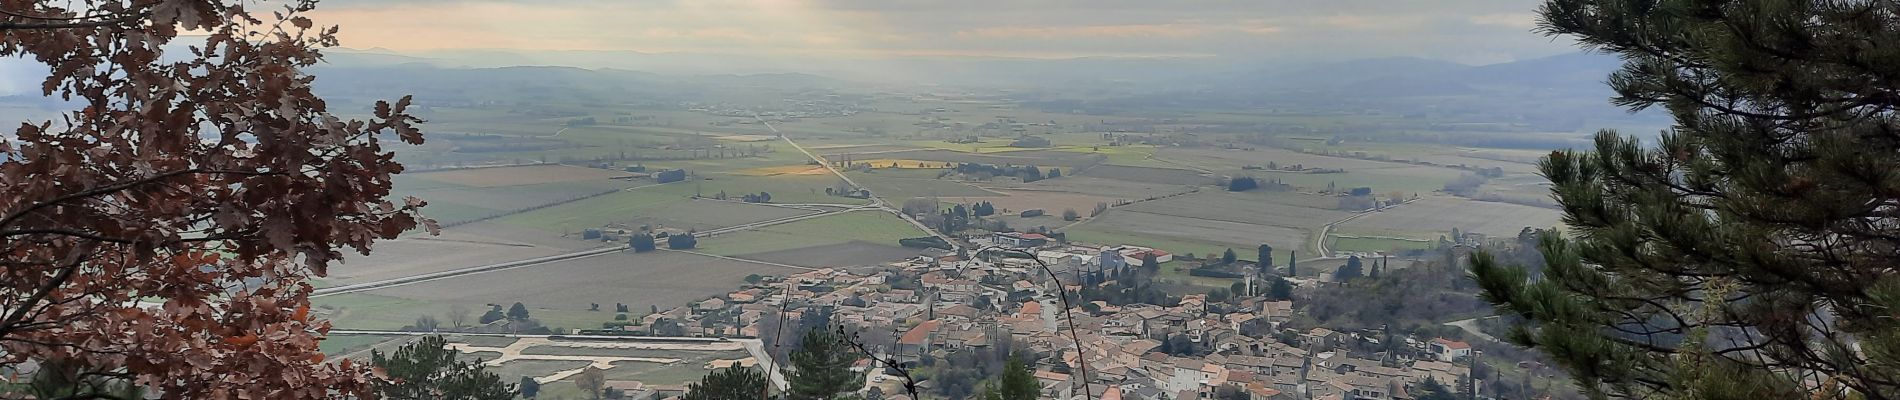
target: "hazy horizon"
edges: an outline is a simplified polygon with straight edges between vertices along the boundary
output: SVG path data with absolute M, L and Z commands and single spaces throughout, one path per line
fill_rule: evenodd
M 611 2 L 563 0 L 530 4 L 505 1 L 329 1 L 312 14 L 319 25 L 341 25 L 341 45 L 354 49 L 386 49 L 406 55 L 448 51 L 629 51 L 653 54 L 740 55 L 755 57 L 991 57 L 1057 59 L 1095 57 L 1159 57 L 1302 62 L 1381 57 L 1415 57 L 1480 65 L 1542 57 L 1575 51 L 1570 43 L 1533 34 L 1535 1 L 1464 0 L 1436 3 L 1352 1 L 1314 3 L 1290 2 L 1193 1 L 1180 3 L 1047 1 L 1034 3 L 929 1 L 894 4 L 833 1 L 655 1 Z

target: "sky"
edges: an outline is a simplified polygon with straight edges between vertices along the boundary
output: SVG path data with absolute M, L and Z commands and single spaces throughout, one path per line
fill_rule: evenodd
M 970 56 L 1043 58 L 1110 57 L 1205 57 L 1318 60 L 1405 56 L 1478 64 L 1505 62 L 1575 51 L 1569 40 L 1533 34 L 1536 0 L 1255 0 L 1248 1 L 1170 0 L 619 0 L 325 0 L 311 16 L 321 24 L 341 26 L 340 38 L 347 49 L 385 48 L 399 52 L 458 50 L 580 50 L 821 57 Z

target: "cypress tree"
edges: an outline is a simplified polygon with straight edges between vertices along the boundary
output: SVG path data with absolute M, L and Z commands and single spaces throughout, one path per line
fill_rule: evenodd
M 1541 350 L 1572 374 L 1582 391 L 1593 396 L 1700 399 L 1900 398 L 1900 294 L 1900 223 L 1900 133 L 1893 110 L 1900 102 L 1900 9 L 1885 1 L 1751 0 L 1549 0 L 1539 11 L 1544 34 L 1574 36 L 1584 47 L 1618 54 L 1626 65 L 1608 79 L 1618 105 L 1636 109 L 1662 107 L 1675 118 L 1675 125 L 1650 144 L 1609 130 L 1598 133 L 1593 153 L 1554 152 L 1540 164 L 1575 239 L 1552 233 L 1537 238 L 1546 264 L 1539 273 L 1502 264 L 1484 252 L 1473 256 L 1470 269 L 1487 300 L 1524 321 L 1507 336 L 1512 342 Z
M 1267 244 L 1261 244 L 1257 249 L 1257 265 L 1262 274 L 1271 273 L 1274 264 L 1272 254 L 1273 248 Z

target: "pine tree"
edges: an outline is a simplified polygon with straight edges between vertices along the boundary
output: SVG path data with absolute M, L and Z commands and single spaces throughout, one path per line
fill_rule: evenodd
M 1275 277 L 1273 280 L 1269 289 L 1269 297 L 1277 301 L 1290 300 L 1292 295 L 1292 287 L 1290 283 L 1283 278 Z
M 533 378 L 527 376 L 523 376 L 517 386 L 521 396 L 524 398 L 532 399 L 537 396 L 541 384 Z
M 766 374 L 754 369 L 734 365 L 726 369 L 716 370 L 707 374 L 700 382 L 689 383 L 684 400 L 749 400 L 765 398 L 769 389 Z
M 1020 358 L 1010 357 L 1006 364 L 1001 376 L 997 381 L 986 383 L 982 396 L 982 400 L 1036 400 L 1040 394 L 1040 385 L 1033 372 Z
M 514 386 L 505 384 L 499 376 L 486 370 L 479 362 L 473 363 L 456 360 L 457 351 L 447 348 L 447 341 L 440 336 L 431 335 L 404 345 L 390 355 L 371 349 L 371 364 L 383 371 L 387 378 L 376 380 L 376 391 L 385 399 L 411 399 L 506 400 L 514 398 L 516 394 Z
M 791 354 L 789 363 L 793 370 L 786 374 L 790 387 L 786 395 L 788 400 L 828 400 L 841 393 L 853 391 L 863 380 L 859 374 L 850 371 L 851 366 L 859 359 L 859 355 L 839 335 L 821 328 L 808 330 L 800 342 L 800 348 Z
M 1503 265 L 1484 252 L 1472 256 L 1471 271 L 1488 301 L 1523 321 L 1507 336 L 1512 342 L 1541 350 L 1570 373 L 1586 395 L 1689 399 L 1900 398 L 1900 320 L 1892 317 L 1900 305 L 1900 225 L 1895 224 L 1896 198 L 1900 198 L 1900 138 L 1893 108 L 1900 103 L 1899 8 L 1882 1 L 1749 0 L 1745 1 L 1638 0 L 1549 0 L 1539 12 L 1544 33 L 1574 36 L 1584 47 L 1619 54 L 1626 66 L 1608 79 L 1617 104 L 1634 109 L 1664 107 L 1677 121 L 1659 140 L 1638 140 L 1607 129 L 1597 135 L 1594 153 L 1556 152 L 1540 163 L 1575 240 L 1553 233 L 1537 236 L 1545 264 L 1539 273 Z
M 1297 276 L 1297 270 L 1296 264 L 1297 258 L 1296 252 L 1289 251 L 1289 254 L 1287 276 Z
M 1237 253 L 1233 249 L 1229 248 L 1222 254 L 1221 259 L 1224 264 L 1231 264 L 1237 261 Z

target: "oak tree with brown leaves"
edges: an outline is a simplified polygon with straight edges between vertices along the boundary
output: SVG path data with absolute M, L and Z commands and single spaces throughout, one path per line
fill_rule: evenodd
M 346 251 L 367 253 L 375 242 L 430 223 L 419 215 L 420 199 L 390 203 L 391 175 L 403 170 L 377 138 L 391 132 L 407 144 L 423 142 L 407 100 L 377 104 L 369 121 L 339 119 L 311 89 L 313 77 L 299 71 L 321 60 L 318 49 L 335 45 L 336 27 L 317 27 L 305 16 L 315 1 L 282 3 L 227 0 L 0 0 L 0 56 L 34 60 L 50 68 L 43 94 L 64 99 L 73 109 L 54 121 L 28 121 L 0 136 L 0 305 L 0 367 L 54 363 L 79 369 L 80 379 L 103 378 L 129 382 L 163 398 L 219 399 L 224 398 L 291 399 L 372 396 L 365 367 L 345 361 L 326 363 L 316 344 L 330 326 L 310 315 L 308 277 L 318 277 Z

